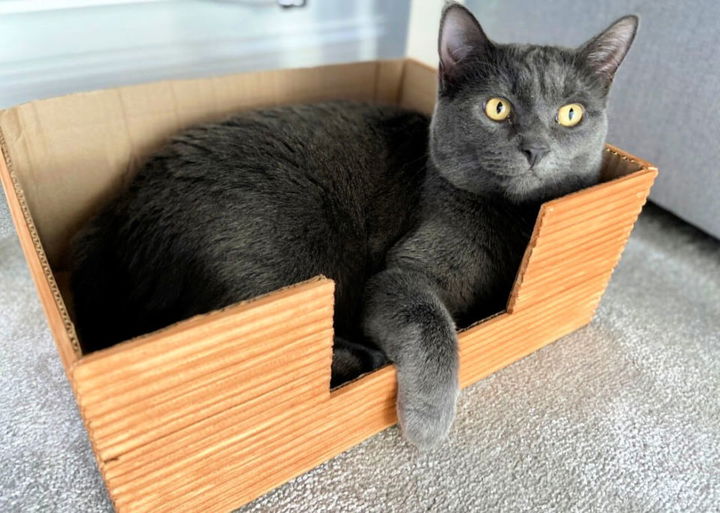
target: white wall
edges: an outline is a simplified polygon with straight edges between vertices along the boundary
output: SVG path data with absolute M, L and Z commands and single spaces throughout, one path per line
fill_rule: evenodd
M 411 57 L 436 67 L 438 62 L 437 49 L 437 43 L 440 15 L 446 0 L 412 0 L 407 43 L 407 55 Z M 462 1 L 458 3 L 466 3 Z
M 272 0 L 0 0 L 0 108 L 31 100 L 77 92 L 158 80 L 224 74 L 248 70 L 308 66 L 350 61 L 397 58 L 404 56 L 410 0 L 309 0 L 306 7 L 283 10 Z

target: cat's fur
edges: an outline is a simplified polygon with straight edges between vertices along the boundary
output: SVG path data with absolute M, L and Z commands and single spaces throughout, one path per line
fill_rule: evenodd
M 87 353 L 187 318 L 323 274 L 336 280 L 334 328 L 341 348 L 334 361 L 334 381 L 339 382 L 386 362 L 379 351 L 354 351 L 354 343 L 363 342 L 359 318 L 364 283 L 382 268 L 387 250 L 417 222 L 419 200 L 425 172 L 429 117 L 397 108 L 346 102 L 271 108 L 236 116 L 220 123 L 193 128 L 180 135 L 147 162 L 126 191 L 85 228 L 74 246 L 72 283 L 79 340 Z
M 221 123 L 192 129 L 179 136 L 146 164 L 127 192 L 90 223 L 75 245 L 75 265 L 72 282 L 79 334 L 85 350 L 93 350 L 170 323 L 321 274 L 337 281 L 335 378 L 345 378 L 382 364 L 383 354 L 365 347 L 377 346 L 398 367 L 398 415 L 405 436 L 418 446 L 431 446 L 446 435 L 454 416 L 457 385 L 456 327 L 502 310 L 541 202 L 597 182 L 607 125 L 605 111 L 609 85 L 633 38 L 638 19 L 625 16 L 577 50 L 523 45 L 500 45 L 489 41 L 472 15 L 464 7 L 452 4 L 444 10 L 439 41 L 440 89 L 431 125 L 425 116 L 395 108 L 341 102 L 270 109 L 238 116 Z M 555 122 L 557 108 L 572 101 L 585 105 L 585 119 L 572 129 Z M 494 122 L 484 115 L 483 103 L 496 95 L 507 99 L 514 108 L 508 121 Z

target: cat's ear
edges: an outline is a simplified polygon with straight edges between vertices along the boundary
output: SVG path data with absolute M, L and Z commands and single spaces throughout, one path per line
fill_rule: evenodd
M 617 70 L 628 51 L 634 39 L 638 25 L 638 17 L 633 15 L 628 15 L 617 20 L 606 29 L 579 48 L 578 53 L 584 64 L 603 82 L 606 87 L 610 86 Z
M 440 63 L 439 67 L 441 82 L 453 76 L 456 66 L 471 53 L 481 53 L 492 45 L 476 19 L 469 10 L 460 4 L 450 3 L 444 9 L 441 18 L 438 45 Z

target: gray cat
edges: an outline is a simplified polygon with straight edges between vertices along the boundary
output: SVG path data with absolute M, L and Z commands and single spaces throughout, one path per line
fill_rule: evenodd
M 92 351 L 199 313 L 210 311 L 323 273 L 337 281 L 333 385 L 384 364 L 386 357 L 397 366 L 399 422 L 406 438 L 420 447 L 432 446 L 445 437 L 453 420 L 458 389 L 457 328 L 503 310 L 541 202 L 598 182 L 606 127 L 606 100 L 612 80 L 635 35 L 637 17 L 623 17 L 578 49 L 491 43 L 469 10 L 452 3 L 443 11 L 439 41 L 440 67 L 438 100 L 431 122 L 426 116 L 396 108 L 344 102 L 274 108 L 239 115 L 220 123 L 194 128 L 178 136 L 145 165 L 127 191 L 89 224 L 75 242 L 72 282 L 78 333 L 85 351 Z

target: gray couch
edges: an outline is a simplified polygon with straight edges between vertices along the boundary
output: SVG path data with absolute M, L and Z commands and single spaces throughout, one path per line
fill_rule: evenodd
M 577 45 L 622 15 L 632 13 L 640 15 L 640 29 L 633 48 L 618 74 L 611 101 L 609 141 L 656 164 L 661 171 L 651 196 L 653 201 L 720 239 L 720 115 L 720 7 L 720 2 L 710 0 L 687 2 L 664 0 L 604 0 L 600 2 L 585 0 L 557 0 L 542 3 L 531 0 L 467 0 L 466 4 L 476 15 L 490 37 L 501 42 L 529 42 Z

